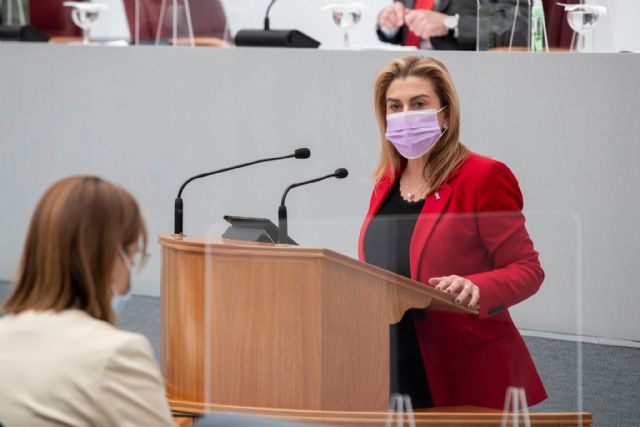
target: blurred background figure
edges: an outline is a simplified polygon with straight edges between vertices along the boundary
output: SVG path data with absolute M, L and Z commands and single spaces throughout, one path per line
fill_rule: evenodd
M 52 37 L 69 36 L 78 38 L 81 34 L 80 29 L 72 22 L 69 8 L 63 6 L 64 0 L 30 0 L 29 7 L 31 25 Z M 220 0 L 190 0 L 188 3 L 195 37 L 212 37 L 224 40 L 228 38 L 228 30 L 225 12 Z M 145 42 L 155 42 L 159 27 L 161 39 L 166 40 L 172 36 L 173 1 L 165 0 L 165 12 L 160 23 L 163 0 L 139 0 L 140 12 L 140 41 Z M 110 0 L 95 0 L 110 5 L 112 10 L 99 19 L 123 20 L 126 22 L 111 22 L 107 25 L 118 27 L 128 27 L 131 41 L 135 39 L 135 15 L 136 0 L 124 0 L 124 9 L 126 16 L 114 13 L 114 3 Z M 181 36 L 186 35 L 186 14 L 184 10 L 186 3 L 178 1 L 177 11 L 179 31 Z
M 478 1 L 474 0 L 398 0 L 380 11 L 377 22 L 377 36 L 382 42 L 416 47 L 422 49 L 451 50 L 476 50 Z M 507 46 L 511 43 L 515 46 L 527 46 L 529 27 L 527 20 L 529 16 L 527 1 L 506 0 L 488 1 L 483 0 L 480 7 L 484 8 L 480 22 L 481 45 L 487 49 Z M 567 22 L 567 18 L 563 8 L 554 0 L 542 0 L 549 44 L 550 48 L 568 49 L 574 34 Z M 517 17 L 513 41 L 511 33 L 514 16 Z M 580 0 L 570 0 L 564 3 L 580 3 Z
M 402 0 L 393 2 L 379 13 L 377 33 L 380 40 L 388 43 L 412 46 L 422 49 L 453 50 L 476 50 L 477 4 L 476 0 Z
M 484 21 L 480 25 L 480 43 L 477 39 L 476 0 L 371 0 L 365 3 L 370 9 L 362 13 L 362 23 L 349 29 L 353 47 L 371 47 L 386 43 L 415 46 L 423 49 L 484 50 L 507 47 L 511 44 L 521 49 L 528 45 L 528 0 L 482 0 Z M 234 43 L 231 30 L 241 28 L 260 28 L 268 0 L 190 0 L 189 5 L 195 45 L 217 45 Z M 3 25 L 29 25 L 51 37 L 55 44 L 74 40 L 57 39 L 63 37 L 80 38 L 81 32 L 71 19 L 71 10 L 62 6 L 65 0 L 0 0 L 0 20 Z M 634 18 L 639 10 L 636 2 L 605 0 L 567 0 L 562 3 L 581 3 L 602 5 L 609 9 L 609 14 L 597 25 L 594 49 L 599 52 L 628 51 L 639 51 Z M 339 43 L 334 25 L 327 21 L 321 6 L 330 0 L 315 0 L 318 9 L 314 9 L 313 2 L 300 2 L 296 0 L 279 0 L 271 13 L 273 22 L 282 28 L 297 28 L 319 41 L 325 46 Z M 108 5 L 110 10 L 102 12 L 91 31 L 93 41 L 135 41 L 135 0 L 92 0 Z M 140 16 L 139 40 L 143 43 L 155 43 L 157 35 L 161 44 L 168 44 L 173 36 L 173 0 L 166 0 L 165 13 L 162 15 L 162 0 L 139 0 Z M 541 0 L 544 10 L 549 49 L 568 50 L 575 34 L 568 24 L 564 7 L 558 5 L 556 0 Z M 185 1 L 178 0 L 176 8 L 177 22 L 177 38 L 183 39 L 189 36 Z M 515 6 L 519 4 L 514 40 L 510 39 Z M 377 34 L 370 31 L 370 25 L 377 25 Z
M 379 15 L 377 33 L 380 40 L 384 42 L 416 47 L 420 49 L 453 50 L 489 50 L 493 48 L 508 46 L 528 47 L 530 27 L 528 22 L 529 18 L 529 6 L 526 1 L 510 0 L 438 0 L 400 0 L 393 3 L 382 10 Z

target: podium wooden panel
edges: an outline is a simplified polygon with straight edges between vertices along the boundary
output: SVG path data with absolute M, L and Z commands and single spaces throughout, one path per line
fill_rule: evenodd
M 162 254 L 162 347 L 161 362 L 170 401 L 309 410 L 366 411 L 384 410 L 388 406 L 389 384 L 389 325 L 400 320 L 405 311 L 413 307 L 465 312 L 472 311 L 452 303 L 452 297 L 408 279 L 328 250 L 217 239 L 206 241 L 201 239 L 161 236 Z
M 208 240 L 188 237 L 159 236 L 162 248 L 161 333 L 161 362 L 171 409 L 178 414 L 201 414 L 209 412 L 237 412 L 313 423 L 347 426 L 386 425 L 389 388 L 389 325 L 398 322 L 407 309 L 418 308 L 472 313 L 467 309 L 454 304 L 451 297 L 414 281 L 328 250 L 217 239 Z M 503 417 L 500 411 L 483 408 L 460 407 L 456 408 L 436 408 L 416 414 L 416 426 L 456 425 L 477 426 L 499 426 Z M 591 426 L 591 413 L 531 413 L 531 426 Z M 180 423 L 190 421 L 180 416 Z

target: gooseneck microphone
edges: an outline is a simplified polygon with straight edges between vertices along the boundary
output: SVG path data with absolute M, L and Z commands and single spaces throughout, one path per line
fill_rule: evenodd
M 270 11 L 276 0 L 271 0 L 271 1 L 266 10 L 264 21 L 264 29 L 265 31 L 269 31 L 270 29 L 270 24 L 269 15 Z
M 181 197 L 186 186 L 192 181 L 212 175 L 261 163 L 291 158 L 302 159 L 310 158 L 311 152 L 308 148 L 299 148 L 292 154 L 276 157 L 262 159 L 229 167 L 196 175 L 188 179 L 182 184 L 180 188 L 174 204 L 174 234 L 179 235 L 183 234 L 183 201 Z
M 315 48 L 317 48 L 321 43 L 296 29 L 275 30 L 271 30 L 269 14 L 276 0 L 271 0 L 266 10 L 263 29 L 240 29 L 236 34 L 234 38 L 235 46 L 277 47 Z
M 278 235 L 278 243 L 288 243 L 289 241 L 287 219 L 287 211 L 285 203 L 286 197 L 289 191 L 294 188 L 305 185 L 317 182 L 334 177 L 340 179 L 346 178 L 348 175 L 348 170 L 344 168 L 335 169 L 335 172 L 331 174 L 317 178 L 301 182 L 292 184 L 286 188 L 281 199 L 281 203 L 278 210 L 278 226 L 279 230 Z

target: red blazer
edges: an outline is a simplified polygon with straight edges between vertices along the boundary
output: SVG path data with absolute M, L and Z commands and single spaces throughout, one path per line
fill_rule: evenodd
M 533 295 L 540 287 L 545 276 L 525 226 L 522 195 L 515 177 L 505 164 L 471 153 L 460 168 L 449 175 L 445 183 L 435 192 L 428 196 L 414 230 L 410 246 L 411 278 L 426 284 L 431 277 L 454 275 L 464 276 L 480 288 L 480 316 L 427 311 L 425 317 L 415 316 L 414 321 L 424 367 L 435 406 L 475 405 L 483 407 L 502 408 L 507 387 L 514 386 L 525 388 L 528 405 L 537 404 L 546 398 L 546 392 L 525 344 L 511 319 L 507 308 Z M 359 259 L 366 262 L 363 247 L 365 234 L 373 217 L 379 210 L 394 184 L 394 180 L 389 175 L 376 183 L 371 199 L 369 210 L 360 233 Z

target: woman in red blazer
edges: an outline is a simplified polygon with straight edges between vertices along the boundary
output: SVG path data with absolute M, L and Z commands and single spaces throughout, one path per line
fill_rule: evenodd
M 456 303 L 479 309 L 479 315 L 472 315 L 412 310 L 391 337 L 398 347 L 392 357 L 398 365 L 392 381 L 392 391 L 410 394 L 417 407 L 469 405 L 502 409 L 507 388 L 513 386 L 524 388 L 529 406 L 546 399 L 546 392 L 524 342 L 510 317 L 508 308 L 532 295 L 539 289 L 545 275 L 525 226 L 522 195 L 515 177 L 505 164 L 470 152 L 459 142 L 460 108 L 454 85 L 445 65 L 433 59 L 413 56 L 395 60 L 380 72 L 375 85 L 376 114 L 381 134 L 382 148 L 369 210 L 360 233 L 359 256 L 361 260 L 396 272 L 452 295 Z

